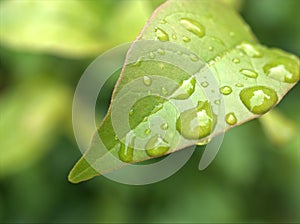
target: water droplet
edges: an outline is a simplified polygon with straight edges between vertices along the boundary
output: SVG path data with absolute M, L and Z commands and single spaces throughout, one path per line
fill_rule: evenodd
M 147 135 L 151 134 L 151 130 L 150 129 L 146 129 L 145 132 L 146 136 Z
M 240 83 L 235 84 L 236 87 L 244 87 L 244 85 Z
M 182 39 L 183 41 L 187 43 L 191 41 L 192 40 L 188 37 L 184 36 Z
M 224 95 L 229 95 L 232 91 L 231 87 L 229 86 L 224 86 L 220 88 L 220 93 L 222 93 Z
M 213 102 L 217 105 L 220 105 L 221 101 L 218 99 Z
M 209 49 L 208 47 L 209 51 L 213 51 L 214 49 L 214 47 L 210 46 L 209 45 Z
M 121 143 L 120 149 L 119 152 L 119 156 L 120 160 L 122 160 L 124 162 L 128 163 L 132 161 L 133 157 L 133 148 L 129 146 L 124 144 L 125 143 Z
M 168 41 L 169 39 L 169 37 L 167 33 L 163 30 L 157 27 L 155 27 L 155 32 L 158 40 L 163 41 Z
M 257 78 L 258 76 L 258 75 L 255 71 L 247 69 L 241 69 L 240 72 L 247 77 L 252 78 Z
M 155 58 L 155 54 L 152 52 L 150 52 L 149 55 L 150 59 L 154 59 Z
M 160 126 L 162 130 L 167 130 L 168 128 L 168 124 L 166 123 L 164 123 Z
M 200 146 L 207 145 L 211 140 L 211 138 L 206 138 L 208 139 L 202 140 L 196 143 L 196 145 Z
M 237 123 L 237 119 L 234 113 L 232 112 L 227 114 L 226 115 L 225 120 L 227 124 L 232 125 L 236 124 Z
M 132 65 L 136 66 L 140 66 L 144 57 L 139 57 L 135 63 Z
M 266 64 L 263 68 L 265 74 L 274 79 L 282 82 L 293 83 L 298 81 L 299 79 L 299 70 L 298 63 L 293 63 L 290 58 L 284 58 L 282 57 L 270 63 Z
M 146 116 L 143 118 L 143 122 L 147 122 L 149 118 L 150 117 Z
M 132 108 L 129 112 L 129 115 L 132 116 L 134 112 L 134 110 Z
M 233 60 L 232 58 L 233 63 L 237 64 L 241 62 L 240 61 L 238 58 L 234 58 Z
M 176 127 L 180 134 L 184 137 L 188 139 L 200 139 L 209 135 L 212 131 L 214 127 L 215 123 L 215 116 L 213 113 L 211 106 L 208 101 L 203 102 L 199 100 L 197 107 L 185 111 L 181 113 L 176 123 Z
M 153 110 L 152 109 L 151 113 L 154 114 L 156 113 L 163 108 L 163 104 L 161 103 L 159 103 L 159 104 L 155 106 Z
M 186 99 L 192 95 L 194 93 L 195 89 L 196 79 L 192 76 L 188 79 L 183 81 L 180 87 L 173 93 L 172 97 L 173 99 L 177 99 L 181 100 Z
M 170 148 L 170 147 L 169 143 L 165 140 L 159 135 L 156 135 L 149 139 L 149 140 L 146 145 L 146 152 L 149 156 L 154 157 L 161 156 L 165 154 Z
M 163 87 L 162 87 L 161 91 L 163 95 L 167 95 L 168 93 L 167 89 Z
M 176 34 L 172 34 L 172 39 L 176 40 L 177 38 Z
M 160 47 L 157 51 L 160 55 L 164 55 L 165 53 L 166 52 L 162 49 Z
M 205 88 L 209 86 L 209 83 L 205 81 L 203 82 L 201 82 L 201 86 Z
M 190 58 L 191 60 L 196 62 L 197 61 L 199 60 L 198 56 L 194 54 L 190 54 Z
M 166 66 L 162 63 L 160 63 L 158 64 L 160 69 L 163 70 L 165 67 Z
M 146 86 L 150 86 L 152 82 L 151 78 L 147 76 L 144 76 L 143 79 L 143 81 Z
M 119 140 L 118 136 L 116 134 L 114 138 L 116 141 Z
M 255 87 L 250 87 L 242 90 L 240 93 L 240 98 L 243 103 L 247 108 L 250 111 L 255 114 L 263 114 L 265 113 L 273 107 L 276 103 L 278 99 L 276 92 L 272 89 L 264 86 L 253 86 Z
M 252 57 L 257 58 L 262 57 L 262 54 L 256 47 L 249 43 L 245 43 L 245 42 L 243 43 L 236 48 L 240 49 L 249 56 Z
M 183 18 L 180 20 L 180 24 L 186 28 L 184 29 L 186 29 L 190 32 L 201 38 L 205 35 L 205 27 L 203 25 L 196 21 L 192 19 L 188 18 Z
M 161 20 L 160 21 L 161 24 L 166 24 L 168 22 L 164 19 L 163 19 Z

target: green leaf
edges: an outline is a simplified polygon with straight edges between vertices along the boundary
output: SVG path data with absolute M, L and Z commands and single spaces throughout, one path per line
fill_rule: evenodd
M 123 1 L 113 2 L 108 0 L 96 1 L 81 1 L 69 0 L 65 2 L 59 1 L 46 1 L 26 0 L 22 1 L 14 0 L 10 1 L 1 1 L 0 6 L 1 23 L 0 36 L 0 44 L 20 50 L 27 50 L 37 52 L 45 52 L 75 58 L 80 57 L 95 56 L 107 49 L 121 43 L 134 40 L 134 39 L 151 13 L 151 9 L 146 1 Z M 119 35 L 114 35 L 118 29 Z
M 85 154 L 74 167 L 70 173 L 69 180 L 74 183 L 89 179 L 101 173 L 105 173 L 120 167 L 126 164 L 141 161 L 168 154 L 194 144 L 204 144 L 217 135 L 217 120 L 226 121 L 226 125 L 222 128 L 223 132 L 252 119 L 256 118 L 272 109 L 295 84 L 299 79 L 299 59 L 295 56 L 277 49 L 270 49 L 259 44 L 247 25 L 231 7 L 219 1 L 168 1 L 156 10 L 138 38 L 140 40 L 154 40 L 156 44 L 145 44 L 142 48 L 137 42 L 133 44 L 127 55 L 127 61 L 132 58 L 136 59 L 136 63 L 127 63 L 115 88 L 112 102 L 106 117 L 102 122 L 93 142 Z M 149 86 L 159 90 L 135 102 L 129 113 L 124 115 L 124 110 L 131 99 L 146 91 Z M 172 58 L 177 64 L 175 55 L 180 54 L 184 65 L 192 70 L 188 71 L 163 61 L 164 58 Z M 205 94 L 205 90 L 210 88 L 214 92 L 220 91 L 224 99 L 213 100 Z M 223 102 L 225 106 L 225 113 L 217 116 L 213 108 Z M 192 71 L 193 63 L 199 62 L 200 58 L 204 63 L 198 72 Z M 129 117 L 130 130 L 126 132 L 126 128 L 122 122 L 125 117 Z M 124 163 L 113 162 L 109 157 L 110 153 L 117 158 L 121 159 Z M 145 139 L 144 147 L 137 146 L 136 138 Z M 162 118 L 155 127 L 150 125 L 158 118 Z M 211 83 L 212 77 L 218 82 L 218 88 Z M 99 136 L 104 144 L 97 144 L 95 140 Z M 158 59 L 160 61 L 146 60 L 147 56 Z M 163 43 L 176 43 L 177 47 L 167 45 Z M 163 137 L 156 133 L 165 129 Z M 172 85 L 161 79 L 172 80 Z M 122 136 L 117 133 L 116 128 L 121 130 Z M 181 106 L 181 110 L 176 109 L 174 105 Z M 185 48 L 189 49 L 193 54 L 188 53 Z M 194 102 L 188 106 L 187 101 Z M 154 78 L 159 75 L 158 81 Z M 154 130 L 157 126 L 162 128 Z M 195 75 L 190 76 L 190 72 Z
M 25 83 L 17 86 L 4 92 L 0 98 L 0 178 L 20 170 L 32 163 L 45 154 L 48 148 L 47 145 L 50 145 L 57 136 L 57 130 L 61 123 L 66 117 L 68 113 L 68 108 L 70 108 L 71 94 L 67 88 L 55 82 L 47 80 Z

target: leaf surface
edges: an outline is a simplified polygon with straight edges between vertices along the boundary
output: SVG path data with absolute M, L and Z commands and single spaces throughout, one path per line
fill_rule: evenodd
M 162 156 L 194 144 L 204 144 L 218 134 L 252 119 L 256 118 L 272 109 L 282 98 L 299 80 L 299 58 L 278 49 L 271 49 L 259 44 L 249 27 L 231 7 L 219 1 L 167 1 L 154 12 L 136 40 L 153 40 L 154 44 L 145 43 L 142 48 L 137 41 L 132 46 L 127 55 L 127 61 L 116 86 L 112 98 L 112 102 L 106 117 L 102 122 L 91 146 L 70 172 L 69 180 L 75 183 L 92 178 L 100 173 L 105 173 L 127 164 Z M 139 99 L 129 107 L 130 99 Z M 99 144 L 95 140 L 99 136 L 104 144 Z M 181 63 L 183 67 L 175 66 Z M 126 127 L 126 118 L 129 123 Z M 181 59 L 177 60 L 179 54 Z

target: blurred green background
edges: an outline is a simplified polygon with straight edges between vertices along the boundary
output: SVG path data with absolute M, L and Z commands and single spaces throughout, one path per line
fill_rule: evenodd
M 77 186 L 67 182 L 68 172 L 81 155 L 74 138 L 71 121 L 72 96 L 78 81 L 86 68 L 96 56 L 116 45 L 133 40 L 160 0 L 120 1 L 101 0 L 69 1 L 30 1 L 20 0 L 12 1 L 0 0 L 0 176 L 0 222 L 172 222 L 300 222 L 300 143 L 299 132 L 300 122 L 299 85 L 293 88 L 277 108 L 278 113 L 259 121 L 255 120 L 235 128 L 227 133 L 219 153 L 213 162 L 206 170 L 201 172 L 197 169 L 202 150 L 197 150 L 190 161 L 175 175 L 161 182 L 145 186 L 129 186 L 113 182 L 101 176 Z M 242 2 L 240 10 L 243 17 L 250 25 L 260 41 L 265 45 L 272 46 L 300 55 L 300 0 L 249 0 Z M 113 84 L 111 82 L 104 98 L 108 101 Z M 103 105 L 98 113 L 103 115 L 107 105 Z M 281 136 L 285 129 L 288 136 Z

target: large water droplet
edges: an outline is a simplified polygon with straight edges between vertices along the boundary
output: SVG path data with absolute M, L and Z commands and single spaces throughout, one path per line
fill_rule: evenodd
M 194 93 L 195 89 L 196 80 L 195 78 L 191 76 L 189 79 L 183 81 L 180 87 L 173 93 L 172 98 L 175 99 L 183 100 L 188 98 L 189 97 Z
M 186 29 L 197 36 L 201 38 L 205 35 L 205 27 L 201 24 L 198 22 L 192 19 L 188 18 L 183 18 L 180 20 L 180 24 L 186 28 L 184 29 Z
M 247 69 L 241 69 L 240 72 L 247 77 L 252 78 L 257 78 L 258 76 L 258 75 L 255 71 Z
M 176 123 L 176 127 L 180 134 L 184 137 L 188 139 L 200 139 L 209 135 L 212 131 L 214 127 L 215 123 L 215 116 L 213 113 L 211 106 L 208 101 L 203 102 L 199 100 L 197 107 L 185 111 L 181 113 Z
M 263 67 L 264 72 L 270 77 L 279 81 L 290 83 L 298 82 L 299 78 L 299 70 L 298 63 L 294 63 L 290 58 L 286 58 L 282 57 L 267 64 Z
M 155 28 L 155 32 L 158 40 L 163 41 L 167 41 L 169 40 L 169 36 L 163 29 L 156 27 Z
M 152 82 L 151 78 L 147 76 L 144 76 L 143 79 L 143 81 L 146 86 L 150 86 Z
M 224 86 L 220 88 L 220 93 L 222 93 L 224 95 L 229 95 L 232 91 L 231 87 L 229 86 Z
M 170 147 L 169 143 L 165 140 L 159 135 L 155 135 L 157 136 L 154 136 L 147 142 L 146 147 L 146 152 L 149 156 L 154 157 L 161 156 L 165 154 L 170 148 Z
M 256 58 L 262 57 L 262 54 L 256 47 L 249 43 L 243 43 L 236 48 L 240 49 L 246 54 L 251 57 Z
M 240 92 L 240 98 L 243 103 L 247 108 L 250 111 L 255 114 L 263 114 L 265 113 L 273 107 L 276 103 L 278 99 L 276 92 L 272 89 L 264 86 L 254 86 L 256 87 L 251 87 L 244 89 Z
M 232 125 L 236 124 L 237 123 L 237 119 L 234 113 L 232 112 L 227 114 L 226 115 L 225 120 L 227 124 Z
M 120 160 L 124 161 L 122 162 L 126 162 L 128 163 L 132 161 L 133 157 L 133 148 L 129 146 L 124 144 L 125 143 L 121 143 L 120 149 L 119 152 L 119 156 Z

